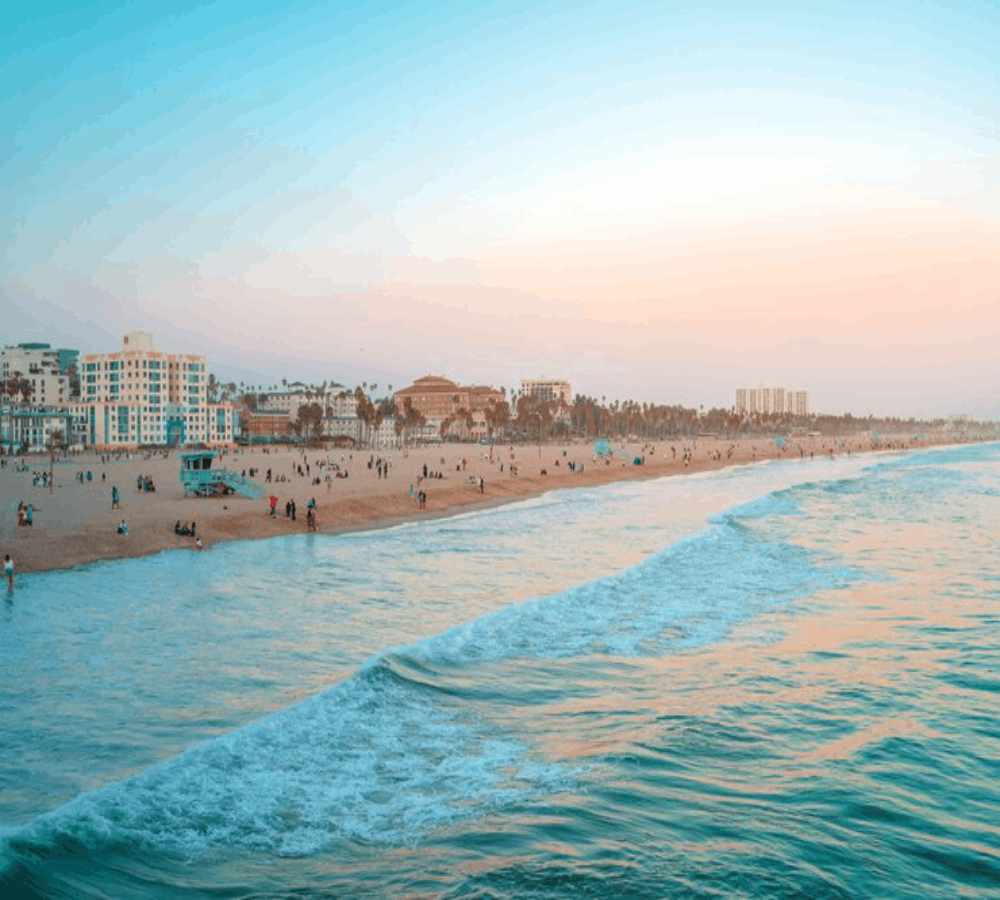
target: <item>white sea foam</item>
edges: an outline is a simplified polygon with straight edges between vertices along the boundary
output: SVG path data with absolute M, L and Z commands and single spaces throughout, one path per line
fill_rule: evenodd
M 337 687 L 229 735 L 196 746 L 129 779 L 90 792 L 16 830 L 21 838 L 39 837 L 54 829 L 88 842 L 108 839 L 192 857 L 226 846 L 286 855 L 310 854 L 343 838 L 390 844 L 409 844 L 429 829 L 514 802 L 538 790 L 549 792 L 570 783 L 571 774 L 561 765 L 531 758 L 519 741 L 499 735 L 487 724 L 432 699 L 375 665 Z

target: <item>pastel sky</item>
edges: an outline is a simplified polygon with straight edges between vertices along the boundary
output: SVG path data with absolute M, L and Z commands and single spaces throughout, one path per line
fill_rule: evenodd
M 0 240 L 4 242 L 0 338 L 106 351 L 130 328 L 152 328 L 160 349 L 206 352 L 218 377 L 270 384 L 283 378 L 404 385 L 427 372 L 510 388 L 522 377 L 566 376 L 578 393 L 690 405 L 732 406 L 734 387 L 763 383 L 810 389 L 816 411 L 911 415 L 962 412 L 1000 418 L 1000 141 L 998 137 L 1000 14 L 994 3 L 824 4 L 818 13 L 780 5 L 565 4 L 291 4 L 277 11 L 252 3 L 138 3 L 67 8 L 25 3 L 5 12 L 0 81 Z

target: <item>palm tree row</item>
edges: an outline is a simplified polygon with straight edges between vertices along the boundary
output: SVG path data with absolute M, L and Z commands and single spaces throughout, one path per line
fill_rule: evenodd
M 693 438 L 700 434 L 709 433 L 727 438 L 786 435 L 793 432 L 814 431 L 826 435 L 847 435 L 882 431 L 892 433 L 930 429 L 943 425 L 945 420 L 870 416 L 859 418 L 849 414 L 799 416 L 785 413 L 742 415 L 732 409 L 714 408 L 708 410 L 630 400 L 610 402 L 578 394 L 571 405 L 558 401 L 545 401 L 523 396 L 518 398 L 508 432 L 509 437 L 535 441 L 541 434 L 556 437 L 567 437 L 651 440 Z

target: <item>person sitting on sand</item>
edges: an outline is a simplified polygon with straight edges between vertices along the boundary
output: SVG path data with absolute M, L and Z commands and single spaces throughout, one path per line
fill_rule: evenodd
M 182 529 L 179 519 L 175 524 L 175 534 L 180 535 L 184 534 L 183 533 Z
M 128 532 L 128 527 L 124 519 L 122 519 L 118 527 L 117 531 L 118 535 L 127 536 Z
M 196 550 L 201 551 L 203 548 L 203 544 L 200 538 L 196 538 L 195 542 L 195 546 Z

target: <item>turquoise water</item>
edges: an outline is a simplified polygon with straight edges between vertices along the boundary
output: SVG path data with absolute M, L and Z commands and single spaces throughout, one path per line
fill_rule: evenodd
M 922 453 L 761 465 L 645 483 L 557 492 L 511 507 L 350 536 L 300 536 L 22 577 L 0 609 L 0 898 L 397 897 L 983 898 L 1000 896 L 1000 447 L 981 445 Z

